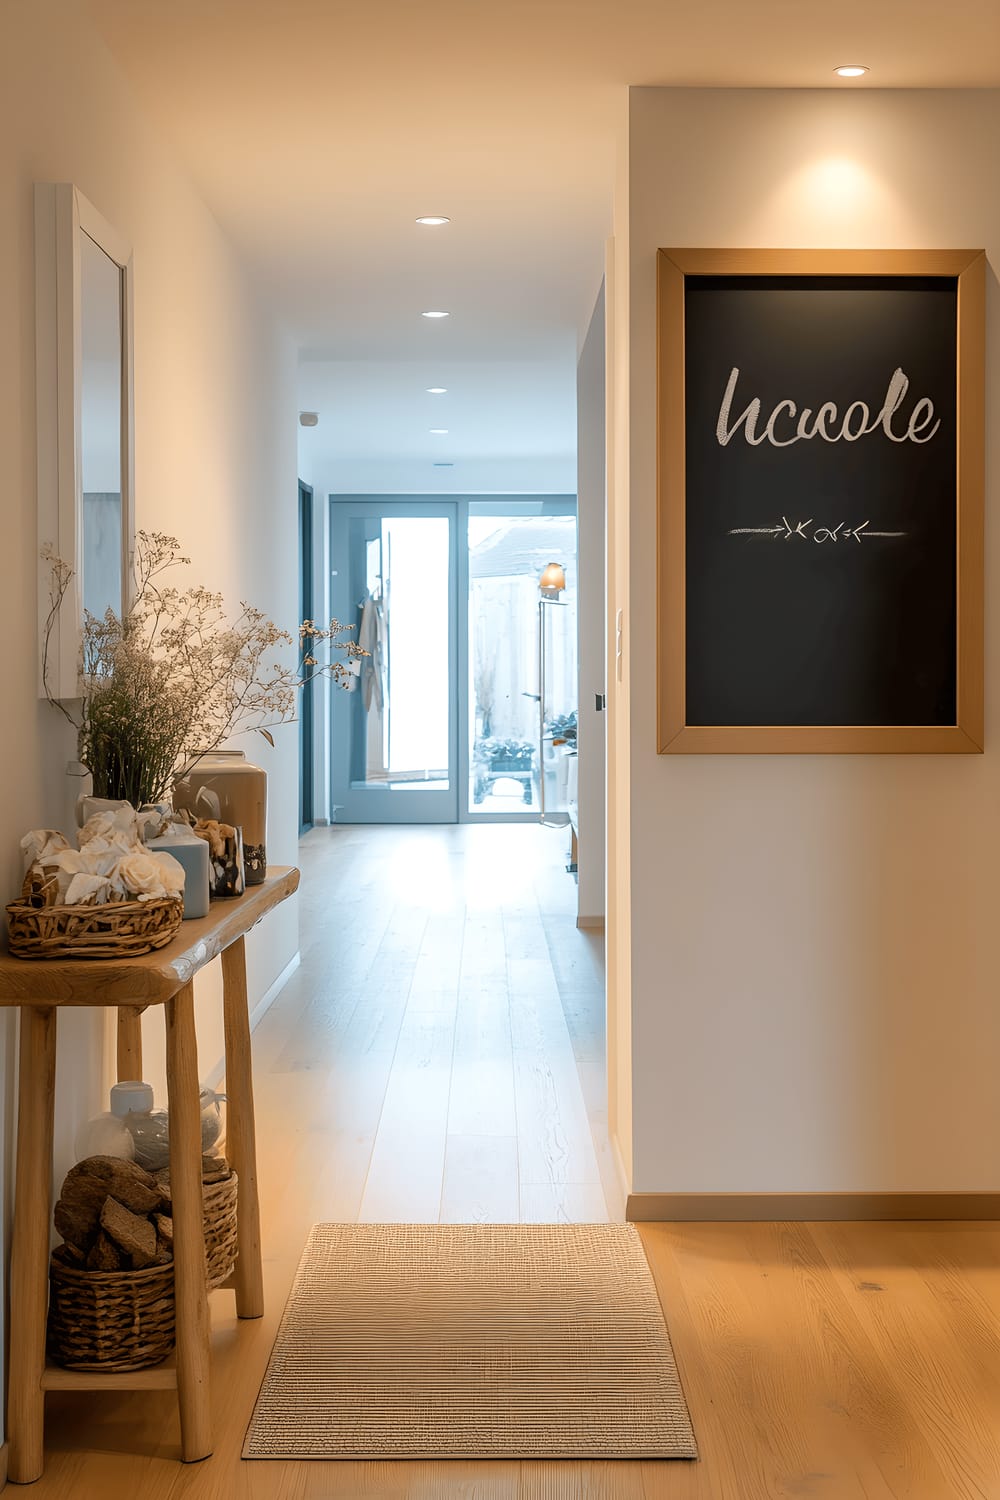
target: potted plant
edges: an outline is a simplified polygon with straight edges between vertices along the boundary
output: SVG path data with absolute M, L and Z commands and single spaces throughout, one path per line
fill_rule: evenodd
M 575 752 L 577 741 L 577 711 L 573 710 L 569 714 L 555 716 L 546 722 L 546 732 L 554 747 L 564 746 Z
M 483 801 L 492 782 L 501 777 L 510 777 L 523 782 L 523 800 L 530 805 L 531 799 L 531 779 L 535 747 L 531 742 L 510 738 L 487 737 L 476 742 L 474 754 L 476 765 L 473 792 L 474 803 L 478 804 Z

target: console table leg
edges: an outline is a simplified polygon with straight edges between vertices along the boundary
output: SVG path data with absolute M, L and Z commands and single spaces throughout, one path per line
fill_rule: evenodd
M 259 1318 L 264 1310 L 261 1252 L 260 1215 L 256 1171 L 256 1151 L 251 1048 L 246 970 L 245 939 L 241 936 L 222 953 L 226 1068 L 225 1078 L 227 1099 L 227 1154 L 239 1180 L 237 1205 L 238 1251 L 234 1277 L 237 1313 L 240 1318 Z
M 141 1019 L 144 1007 L 119 1006 L 117 1013 L 117 1077 L 119 1081 L 142 1079 L 142 1042 Z
M 173 1217 L 177 1378 L 183 1459 L 190 1462 L 206 1457 L 212 1452 L 210 1390 L 210 1347 L 203 1214 L 201 1127 L 193 987 L 189 982 L 166 1005 L 167 1081 L 168 1086 L 170 1174 Z
M 45 1360 L 52 1165 L 56 1043 L 56 1013 L 54 1008 L 25 1006 L 21 1008 L 19 1068 L 18 1129 L 10 1295 L 10 1360 L 8 1413 L 9 1442 L 8 1477 L 16 1483 L 31 1483 L 43 1473 L 44 1397 L 41 1384 Z

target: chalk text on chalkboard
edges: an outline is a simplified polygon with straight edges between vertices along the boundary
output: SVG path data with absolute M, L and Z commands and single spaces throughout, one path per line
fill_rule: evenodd
M 852 539 L 860 544 L 864 540 L 874 538 L 901 538 L 908 534 L 904 531 L 871 530 L 870 519 L 852 527 L 844 520 L 835 526 L 821 526 L 813 528 L 813 518 L 795 523 L 782 516 L 780 524 L 762 527 L 741 527 L 729 529 L 728 534 L 732 536 L 757 536 L 788 540 L 795 537 L 820 544 Z
M 892 419 L 905 400 L 909 387 L 909 378 L 898 366 L 889 380 L 884 400 L 878 415 L 872 418 L 869 406 L 862 400 L 851 402 L 841 418 L 837 405 L 831 401 L 824 402 L 814 414 L 811 408 L 805 407 L 799 412 L 795 402 L 789 399 L 780 400 L 773 408 L 761 432 L 757 430 L 761 412 L 761 398 L 754 396 L 737 419 L 730 424 L 730 413 L 740 373 L 739 367 L 733 366 L 719 410 L 716 432 L 719 445 L 725 447 L 742 427 L 745 442 L 755 447 L 767 442 L 776 447 L 785 447 L 819 436 L 829 443 L 842 441 L 854 442 L 881 429 L 885 436 L 895 443 L 911 441 L 920 444 L 929 442 L 941 427 L 940 419 L 934 421 L 934 403 L 926 396 L 915 402 L 904 433 L 893 432 Z M 780 437 L 776 429 L 780 420 L 793 435 Z

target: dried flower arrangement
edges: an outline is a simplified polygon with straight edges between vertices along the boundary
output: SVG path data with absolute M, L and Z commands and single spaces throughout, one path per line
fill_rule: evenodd
M 136 807 L 167 799 L 175 781 L 205 755 L 239 732 L 257 731 L 273 744 L 270 728 L 295 719 L 298 691 L 309 681 L 324 675 L 341 687 L 350 687 L 365 651 L 348 634 L 350 628 L 333 619 L 325 629 L 308 620 L 299 627 L 300 663 L 294 667 L 277 658 L 294 640 L 255 607 L 242 601 L 239 614 L 230 622 L 225 613 L 221 595 L 199 586 L 180 589 L 162 580 L 164 572 L 191 562 L 181 554 L 179 540 L 163 533 L 139 531 L 136 538 L 134 581 L 131 601 L 120 616 L 110 609 L 102 618 L 84 614 L 79 708 L 55 698 L 49 690 L 47 667 L 52 634 L 73 570 L 50 551 L 45 554 L 51 566 L 50 604 L 43 641 L 43 680 L 47 697 L 76 729 L 80 762 L 91 773 L 96 797 L 126 800 Z M 344 656 L 321 664 L 315 652 L 324 642 Z

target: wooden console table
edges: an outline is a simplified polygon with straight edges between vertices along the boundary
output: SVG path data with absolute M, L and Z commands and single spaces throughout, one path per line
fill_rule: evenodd
M 263 1315 L 263 1301 L 252 1074 L 244 937 L 247 931 L 298 887 L 299 871 L 287 866 L 271 870 L 263 884 L 251 888 L 239 899 L 213 901 L 208 917 L 184 922 L 170 945 L 135 959 L 78 961 L 21 960 L 0 953 L 0 1006 L 21 1008 L 17 1156 L 11 1268 L 10 1361 L 8 1405 L 9 1479 L 20 1484 L 35 1481 L 43 1472 L 44 1394 L 48 1390 L 177 1388 L 184 1461 L 206 1458 L 212 1450 L 209 1377 L 210 1352 L 203 1223 L 199 1083 L 193 985 L 194 974 L 216 956 L 222 955 L 227 1097 L 227 1156 L 239 1179 L 237 1261 L 233 1279 L 238 1317 L 255 1318 Z M 173 1206 L 176 1321 L 176 1362 L 124 1375 L 76 1372 L 45 1364 L 51 1210 L 57 1016 L 62 1005 L 118 1008 L 118 1079 L 141 1077 L 141 1014 L 151 1004 L 165 1007 L 171 1189 Z

